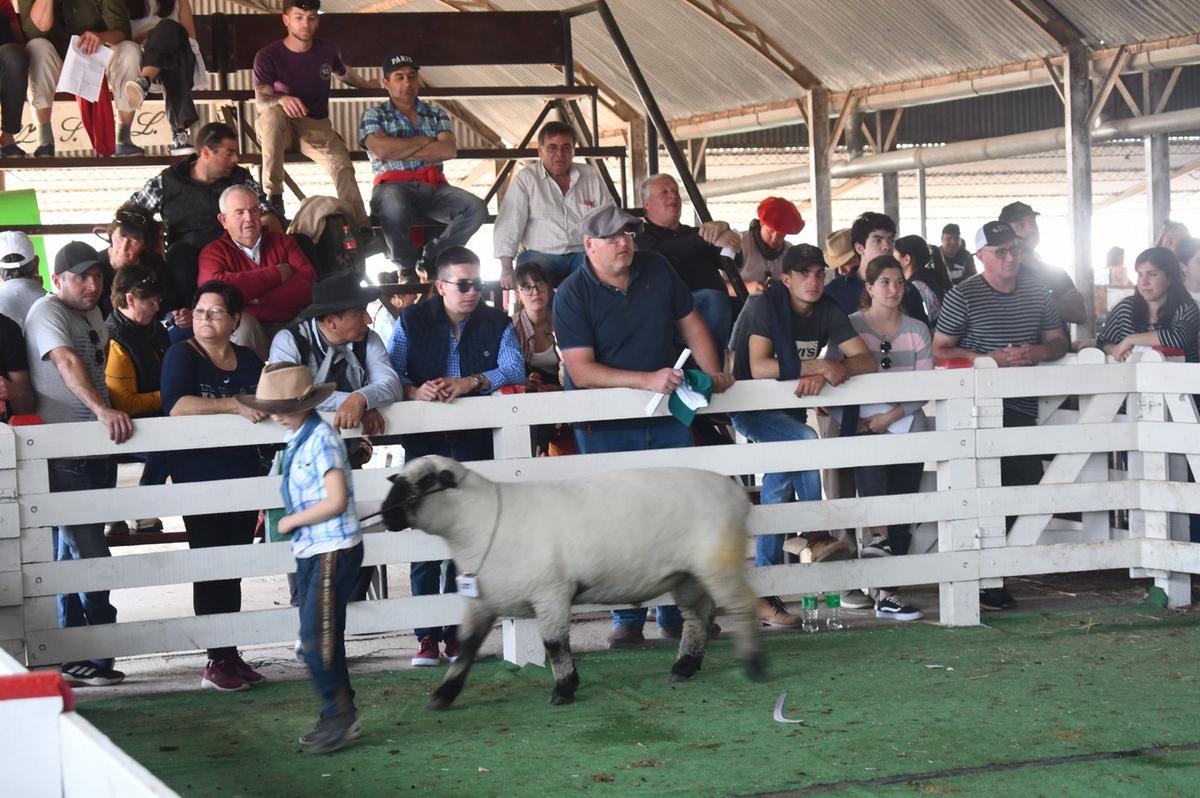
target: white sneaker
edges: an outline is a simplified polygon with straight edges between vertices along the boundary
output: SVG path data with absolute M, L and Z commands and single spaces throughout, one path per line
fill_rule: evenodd
M 183 130 L 175 130 L 172 134 L 172 143 L 169 151 L 172 156 L 188 155 L 196 153 L 196 149 L 187 130 Z
M 841 607 L 852 610 L 860 610 L 871 609 L 874 605 L 874 601 L 860 590 L 843 591 L 841 598 Z

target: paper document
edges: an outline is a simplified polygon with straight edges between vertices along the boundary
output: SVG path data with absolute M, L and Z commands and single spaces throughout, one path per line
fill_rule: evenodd
M 57 86 L 57 91 L 73 94 L 91 102 L 96 102 L 99 97 L 101 84 L 105 79 L 105 70 L 112 53 L 111 47 L 101 46 L 92 54 L 84 54 L 79 48 L 79 36 L 72 36 L 62 68 Z
M 880 403 L 878 404 L 865 404 L 860 406 L 859 413 L 859 419 L 864 420 L 870 417 L 891 411 L 895 404 Z M 906 414 L 892 423 L 888 428 L 888 433 L 907 433 L 911 428 L 914 420 L 912 414 Z M 842 415 L 842 407 L 831 408 L 831 413 L 840 424 Z
M 666 395 L 662 393 L 656 393 L 650 399 L 645 408 L 645 414 L 648 416 L 654 415 L 663 399 Z M 691 355 L 691 349 L 685 348 L 679 356 L 673 368 L 680 369 Z

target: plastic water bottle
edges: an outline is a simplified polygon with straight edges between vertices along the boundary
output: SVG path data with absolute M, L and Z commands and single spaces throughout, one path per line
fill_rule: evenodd
M 818 632 L 820 628 L 819 607 L 819 596 L 815 594 L 803 595 L 802 604 L 802 631 L 809 633 L 813 633 Z
M 826 628 L 830 631 L 837 631 L 845 628 L 844 624 L 840 621 L 840 594 L 834 592 L 825 595 L 826 617 Z

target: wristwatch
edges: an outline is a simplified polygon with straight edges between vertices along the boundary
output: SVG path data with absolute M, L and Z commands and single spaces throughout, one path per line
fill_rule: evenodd
M 486 386 L 486 381 L 485 377 L 481 374 L 473 374 L 472 378 L 476 390 L 482 389 Z

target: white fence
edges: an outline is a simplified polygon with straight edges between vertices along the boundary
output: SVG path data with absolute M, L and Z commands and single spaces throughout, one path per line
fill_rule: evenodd
M 937 524 L 937 550 L 909 556 L 755 569 L 752 581 L 759 595 L 785 595 L 883 585 L 940 584 L 940 622 L 968 626 L 979 621 L 978 590 L 1008 576 L 1119 568 L 1156 579 L 1174 605 L 1190 602 L 1190 573 L 1200 573 L 1200 549 L 1187 542 L 1187 513 L 1200 513 L 1200 489 L 1184 481 L 1184 455 L 1200 474 L 1200 428 L 1190 394 L 1200 392 L 1200 366 L 1165 362 L 1153 353 L 1137 363 L 1107 364 L 1098 350 L 1036 368 L 998 369 L 987 359 L 970 369 L 859 376 L 814 398 L 795 399 L 788 384 L 766 381 L 743 382 L 714 400 L 707 413 L 927 399 L 936 409 L 936 431 L 896 435 L 548 458 L 530 457 L 530 427 L 537 424 L 639 417 L 647 394 L 623 389 L 465 399 L 450 405 L 406 401 L 387 410 L 388 433 L 494 428 L 497 459 L 471 465 L 490 479 L 514 481 L 583 477 L 615 468 L 684 465 L 735 475 L 923 460 L 936 467 L 936 492 L 754 507 L 751 530 L 758 535 L 908 522 Z M 179 617 L 66 629 L 56 628 L 55 595 L 61 592 L 130 588 L 287 573 L 294 566 L 286 543 L 137 554 L 56 564 L 51 545 L 51 525 L 260 508 L 278 505 L 278 477 L 49 494 L 46 467 L 48 458 L 279 442 L 282 429 L 229 416 L 139 421 L 129 443 L 113 446 L 100 423 L 0 428 L 0 642 L 24 652 L 29 664 L 294 640 L 298 619 L 290 608 L 197 617 Z M 352 604 L 349 632 L 372 633 L 456 622 L 464 599 L 448 595 L 398 598 Z M 367 535 L 365 564 L 402 563 L 447 557 L 442 540 L 412 530 Z M 1053 457 L 1039 486 L 1000 487 L 1000 456 L 1037 453 Z M 505 657 L 517 662 L 542 662 L 541 645 L 531 624 L 504 622 Z M 1004 397 L 1042 395 L 1040 426 L 1002 429 Z M 360 515 L 375 511 L 389 489 L 387 469 L 354 472 Z M 1109 511 L 1129 510 L 1130 530 L 1109 529 Z M 1128 471 L 1109 471 L 1108 454 L 1128 452 Z M 1082 523 L 1059 522 L 1054 513 L 1082 513 Z M 1005 515 L 1021 515 L 1011 532 L 1005 533 Z M 1078 396 L 1078 410 L 1062 407 L 1067 396 Z

